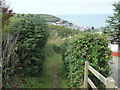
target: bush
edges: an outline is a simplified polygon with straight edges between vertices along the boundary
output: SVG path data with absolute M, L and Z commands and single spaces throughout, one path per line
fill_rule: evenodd
M 51 43 L 47 43 L 45 46 L 45 55 L 46 59 L 50 56 L 54 54 L 54 51 Z
M 62 46 L 62 55 L 64 63 L 64 69 L 66 70 L 66 74 L 69 80 L 69 83 L 70 87 L 80 87 L 82 84 L 83 86 L 84 68 L 85 61 L 88 61 L 90 65 L 103 75 L 103 76 L 108 77 L 110 74 L 110 67 L 108 63 L 111 59 L 111 52 L 109 48 L 108 47 L 108 41 L 107 41 L 105 36 L 103 36 L 96 34 L 87 33 L 81 32 L 82 33 L 76 36 L 73 36 L 73 37 L 66 40 Z M 95 85 L 99 88 L 103 87 L 103 86 L 91 73 L 89 77 L 93 77 L 95 78 L 91 78 L 94 83 L 95 81 Z
M 63 27 L 65 26 L 54 25 L 50 25 L 51 33 L 51 38 L 55 37 L 56 39 L 56 37 L 65 38 L 71 36 L 75 35 L 73 34 L 77 34 L 81 31 L 78 30 L 74 30 L 69 28 Z
M 44 48 L 46 43 L 49 36 L 49 30 L 48 26 L 45 21 L 46 20 L 44 20 L 38 16 L 36 15 L 37 16 L 27 15 L 20 15 L 15 17 L 11 20 L 13 21 L 10 26 L 11 33 L 13 33 L 13 34 L 17 32 L 19 35 L 17 46 L 15 52 L 16 53 L 17 53 L 19 59 L 19 63 L 22 68 L 25 72 L 25 74 L 32 75 L 36 74 L 38 72 L 42 69 L 44 58 L 45 60 L 45 53 L 44 55 L 45 51 Z
M 46 58 L 52 55 L 56 52 L 56 53 L 60 53 L 60 49 L 61 51 L 60 47 L 53 43 L 47 43 L 45 47 L 45 54 Z
M 58 53 L 60 52 L 60 47 L 53 43 L 51 43 L 53 50 Z

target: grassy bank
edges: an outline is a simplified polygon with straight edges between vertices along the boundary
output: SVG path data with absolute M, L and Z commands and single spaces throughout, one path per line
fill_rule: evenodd
M 45 62 L 44 65 L 42 72 L 38 73 L 36 76 L 32 77 L 21 77 L 21 75 L 16 75 L 13 77 L 13 81 L 12 81 L 11 85 L 6 86 L 9 88 L 9 87 L 18 88 L 67 88 L 68 84 L 67 78 L 64 75 L 62 67 L 62 59 L 61 54 L 59 54 L 55 52 L 51 51 L 54 52 L 50 55 L 52 56 L 47 57 Z
M 64 73 L 62 65 L 63 62 L 62 57 L 60 53 L 55 52 L 55 48 L 54 45 L 58 46 L 58 47 L 62 44 L 64 40 L 63 40 L 59 38 L 55 38 L 57 39 L 52 39 L 46 44 L 45 49 L 45 54 L 46 59 L 45 59 L 42 71 L 38 73 L 34 77 L 26 76 L 22 75 L 22 73 L 18 74 L 15 75 L 11 77 L 11 81 L 7 84 L 6 83 L 6 88 L 67 88 L 68 86 L 68 81 L 64 74 Z

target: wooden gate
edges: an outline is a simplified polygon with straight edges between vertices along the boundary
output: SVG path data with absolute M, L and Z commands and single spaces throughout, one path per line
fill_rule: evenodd
M 91 67 L 87 61 L 85 62 L 85 66 L 84 79 L 84 88 L 87 88 L 88 82 L 89 84 L 92 88 L 97 88 L 88 76 L 88 71 L 91 71 L 102 83 L 103 81 L 103 83 L 106 87 L 107 88 L 118 88 L 115 86 L 115 82 L 113 78 L 111 77 L 106 78 L 97 71 L 92 67 Z

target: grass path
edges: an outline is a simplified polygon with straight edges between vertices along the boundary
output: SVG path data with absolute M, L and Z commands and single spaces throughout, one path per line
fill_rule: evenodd
M 49 72 L 50 76 L 51 74 L 52 82 L 51 81 L 52 85 L 51 88 L 59 88 L 60 84 L 59 86 L 60 82 L 60 79 L 58 75 L 57 69 L 58 67 L 57 66 L 60 61 L 58 61 L 62 59 L 60 59 L 60 55 L 59 54 L 55 54 L 49 58 L 48 61 L 45 66 L 47 66 L 47 68 Z
M 62 66 L 62 59 L 61 55 L 57 53 L 53 53 L 52 55 L 47 58 L 44 64 L 44 66 L 42 72 L 40 73 L 35 77 L 27 77 L 20 79 L 21 78 L 17 78 L 17 75 L 15 78 L 19 87 L 22 88 L 67 88 L 68 84 L 67 85 L 67 80 L 63 73 Z
M 47 62 L 45 62 L 45 66 L 44 64 L 46 71 L 46 73 L 47 71 L 49 76 L 50 74 L 52 81 L 51 82 L 51 86 L 49 87 L 54 88 L 63 88 L 67 87 L 67 81 L 65 77 L 63 76 L 62 65 L 62 58 L 60 54 L 54 53 L 53 55 L 49 57 Z

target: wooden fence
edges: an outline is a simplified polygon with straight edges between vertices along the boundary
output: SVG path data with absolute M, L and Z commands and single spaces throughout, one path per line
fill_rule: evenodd
M 85 66 L 84 79 L 84 88 L 87 88 L 88 82 L 89 84 L 92 88 L 96 88 L 97 90 L 97 88 L 88 76 L 88 71 L 90 71 L 103 83 L 106 87 L 107 88 L 118 88 L 115 86 L 115 82 L 113 78 L 111 77 L 106 78 L 97 71 L 92 67 L 89 65 L 87 61 L 85 62 Z

